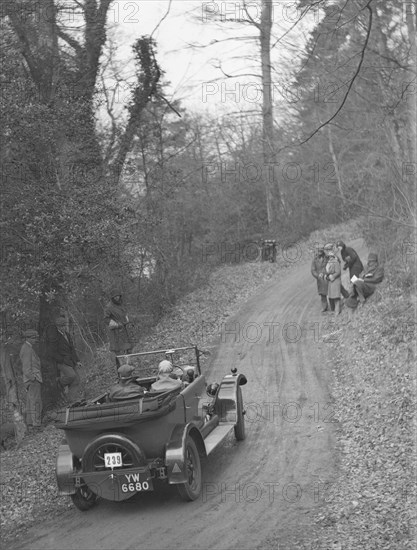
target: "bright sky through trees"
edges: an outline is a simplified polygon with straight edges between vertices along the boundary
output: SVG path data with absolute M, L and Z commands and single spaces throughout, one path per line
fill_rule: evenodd
M 117 0 L 109 16 L 109 22 L 114 23 L 111 34 L 118 48 L 117 57 L 126 72 L 130 64 L 125 62 L 131 58 L 130 46 L 139 35 L 152 33 L 158 45 L 158 61 L 166 74 L 166 78 L 171 84 L 170 90 L 172 97 L 183 101 L 184 105 L 196 111 L 209 109 L 220 111 L 255 109 L 261 103 L 261 89 L 259 79 L 259 44 L 256 38 L 260 32 L 255 26 L 238 22 L 247 17 L 243 2 L 200 2 L 193 0 L 133 0 Z M 303 15 L 303 10 L 297 8 L 295 2 L 273 1 L 273 39 L 274 81 L 278 90 L 291 80 L 292 73 L 297 66 L 310 28 L 320 19 L 320 9 L 316 8 Z M 247 2 L 249 16 L 259 23 L 261 1 Z M 240 75 L 238 79 L 228 77 Z

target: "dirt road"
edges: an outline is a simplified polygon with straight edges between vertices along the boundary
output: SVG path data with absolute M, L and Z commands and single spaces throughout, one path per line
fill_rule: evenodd
M 334 316 L 319 313 L 320 302 L 310 271 L 310 262 L 305 262 L 290 271 L 280 272 L 280 279 L 247 302 L 235 319 L 220 327 L 221 340 L 207 376 L 208 382 L 219 381 L 232 365 L 247 376 L 248 384 L 242 388 L 247 411 L 246 417 L 247 439 L 238 443 L 231 437 L 203 463 L 204 483 L 201 498 L 193 503 L 183 503 L 172 488 L 136 497 L 123 503 L 100 502 L 98 506 L 86 513 L 71 509 L 52 521 L 48 519 L 29 531 L 21 542 L 9 545 L 9 549 L 182 549 L 233 549 L 272 548 L 279 550 L 311 547 L 312 517 L 323 503 L 329 483 L 335 482 L 335 465 L 333 407 L 328 390 L 331 374 L 331 363 L 326 362 L 329 334 L 336 328 Z

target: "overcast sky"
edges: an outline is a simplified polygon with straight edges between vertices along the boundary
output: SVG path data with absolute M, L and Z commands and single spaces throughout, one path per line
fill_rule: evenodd
M 181 99 L 186 107 L 193 110 L 230 111 L 258 107 L 261 100 L 259 80 L 254 75 L 259 74 L 258 45 L 256 41 L 229 40 L 233 37 L 257 36 L 257 31 L 253 26 L 237 23 L 244 13 L 242 2 L 200 2 L 192 0 L 135 0 L 116 0 L 109 15 L 109 23 L 114 23 L 113 35 L 118 45 L 118 58 L 127 71 L 130 66 L 127 61 L 132 58 L 131 45 L 137 37 L 154 32 L 153 36 L 158 44 L 158 60 L 171 84 L 169 97 Z M 306 31 L 319 16 L 318 12 L 309 15 L 273 49 L 275 71 L 273 81 L 284 81 L 289 78 L 289 72 L 295 65 L 306 39 Z M 278 2 L 274 1 L 274 35 L 277 39 L 293 25 L 300 13 L 295 8 L 295 2 Z M 250 14 L 258 22 L 260 14 L 260 2 L 249 2 Z M 225 40 L 207 48 L 190 48 L 191 43 L 208 44 L 214 40 Z M 222 72 L 242 75 L 239 80 L 227 79 Z M 212 21 L 212 13 L 217 13 L 218 23 Z

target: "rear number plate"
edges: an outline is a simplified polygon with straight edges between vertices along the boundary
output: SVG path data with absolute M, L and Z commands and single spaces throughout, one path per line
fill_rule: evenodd
M 105 468 L 109 468 L 121 467 L 123 466 L 122 459 L 122 453 L 120 452 L 115 452 L 111 453 L 104 453 Z
M 123 493 L 133 493 L 147 491 L 152 491 L 153 487 L 152 480 L 148 479 L 146 475 L 142 477 L 138 474 L 125 474 L 126 481 L 122 480 L 122 477 L 119 477 L 120 482 L 120 486 Z

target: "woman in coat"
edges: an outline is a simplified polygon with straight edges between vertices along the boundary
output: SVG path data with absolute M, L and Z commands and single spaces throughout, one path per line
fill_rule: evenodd
M 327 261 L 324 250 L 323 248 L 319 248 L 313 259 L 311 266 L 311 273 L 317 281 L 317 287 L 319 296 L 320 294 L 322 308 L 322 312 L 327 311 L 328 307 L 327 295 L 328 289 L 328 282 L 326 278 L 326 265 Z
M 352 287 L 351 278 L 354 276 L 359 277 L 363 270 L 363 265 L 356 251 L 352 248 L 347 246 L 343 241 L 339 240 L 336 244 L 336 254 L 341 261 L 342 269 L 342 274 L 341 278 L 342 284 L 341 292 L 343 297 L 346 298 L 352 293 Z
M 345 243 L 341 240 L 336 243 L 337 250 L 340 250 L 341 257 L 343 261 L 343 269 L 346 270 L 348 269 L 350 278 L 354 276 L 359 277 L 362 272 L 364 268 L 359 256 L 355 250 L 351 247 L 347 247 Z
M 328 287 L 328 297 L 331 311 L 335 311 L 336 315 L 340 314 L 341 288 L 341 266 L 339 261 L 332 249 L 330 249 L 329 245 L 326 245 L 325 250 L 327 256 L 326 273 L 326 277 L 329 282 Z

